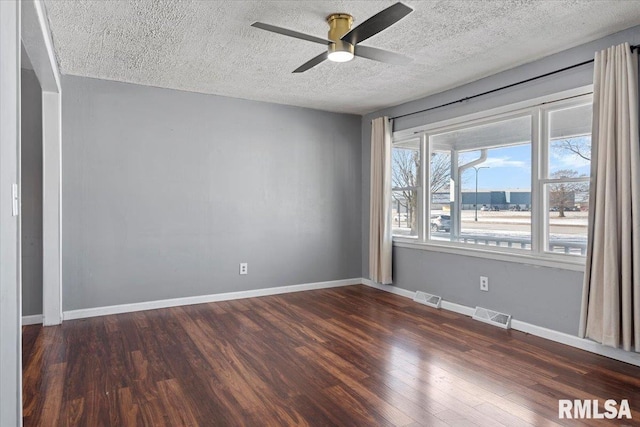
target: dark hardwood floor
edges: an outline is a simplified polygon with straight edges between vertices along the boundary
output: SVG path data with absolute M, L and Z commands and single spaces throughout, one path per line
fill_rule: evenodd
M 57 327 L 26 326 L 23 331 L 24 426 L 109 426 L 352 425 L 375 426 L 398 425 L 453 426 L 639 425 L 640 418 L 640 368 L 518 332 L 507 331 L 446 311 L 432 309 L 401 297 L 363 286 L 338 288 L 68 321 Z M 558 420 L 558 399 L 611 399 L 628 399 L 634 420 Z

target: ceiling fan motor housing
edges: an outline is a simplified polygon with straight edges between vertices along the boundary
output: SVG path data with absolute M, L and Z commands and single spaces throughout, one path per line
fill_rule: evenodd
M 349 53 L 351 57 L 353 57 L 354 51 L 354 46 L 347 42 L 341 40 L 341 38 L 350 31 L 353 21 L 353 17 L 348 14 L 336 13 L 338 14 L 332 14 L 327 17 L 327 22 L 329 25 L 328 39 L 334 43 L 329 44 L 328 49 L 329 55 L 340 52 Z

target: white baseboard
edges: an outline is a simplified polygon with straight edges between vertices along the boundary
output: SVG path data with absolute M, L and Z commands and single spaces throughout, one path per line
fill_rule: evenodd
M 415 295 L 415 291 L 411 291 L 392 285 L 386 285 L 373 282 L 368 279 L 362 278 L 359 282 L 368 286 L 391 293 L 396 294 L 408 298 L 413 299 Z
M 24 326 L 28 325 L 41 324 L 43 323 L 43 317 L 42 313 L 37 315 L 32 315 L 22 316 L 22 325 Z
M 605 346 L 593 341 L 550 329 L 531 324 L 527 322 L 511 319 L 511 325 L 512 329 L 516 330 L 590 352 L 637 366 L 640 366 L 640 353 L 630 352 Z M 382 285 L 374 283 L 367 279 L 362 279 L 362 284 L 412 299 L 416 292 L 411 291 L 391 285 Z M 458 313 L 467 316 L 473 316 L 474 308 L 443 300 L 441 304 L 442 309 Z
M 303 291 L 338 287 L 361 284 L 363 279 L 359 278 L 350 279 L 285 286 L 267 288 L 254 290 L 233 292 L 187 297 L 118 305 L 63 311 L 63 320 L 69 320 L 124 313 L 187 305 L 215 302 L 256 297 Z
M 441 305 L 442 308 L 456 313 L 471 317 L 475 311 L 473 308 L 455 303 L 448 301 L 442 300 Z
M 538 326 L 525 322 L 511 319 L 511 327 L 516 330 L 547 339 L 607 357 L 637 366 L 640 366 L 640 353 L 630 352 L 619 349 L 606 346 L 593 341 L 565 333 Z

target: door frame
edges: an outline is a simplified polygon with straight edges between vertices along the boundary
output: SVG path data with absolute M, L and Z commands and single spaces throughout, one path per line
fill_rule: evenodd
M 62 303 L 62 248 L 61 244 L 62 228 L 62 208 L 61 197 L 62 193 L 61 110 L 61 82 L 44 7 L 42 0 L 23 0 L 21 4 L 22 14 L 22 42 L 29 57 L 39 81 L 42 91 L 43 181 L 43 325 L 47 326 L 60 324 L 63 320 Z
M 22 426 L 22 410 L 21 313 L 20 238 L 19 196 L 20 110 L 20 3 L 16 1 L 0 1 L 0 241 L 0 426 Z

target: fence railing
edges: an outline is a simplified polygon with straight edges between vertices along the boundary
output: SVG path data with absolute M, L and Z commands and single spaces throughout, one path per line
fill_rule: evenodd
M 464 233 L 453 241 L 456 241 L 469 244 L 482 244 L 490 246 L 525 249 L 531 249 L 531 242 L 530 238 L 515 237 L 494 235 Z M 587 244 L 585 238 L 550 238 L 548 245 L 548 251 L 553 252 L 585 256 Z M 440 231 L 432 231 L 431 235 L 434 240 L 451 241 L 450 232 Z M 394 235 L 408 237 L 412 235 L 410 228 L 395 228 Z
M 489 246 L 506 247 L 510 248 L 531 249 L 531 240 L 526 238 L 509 237 L 505 236 L 470 234 L 463 234 L 458 237 L 457 241 L 472 244 L 483 244 Z M 557 238 L 553 238 L 549 240 L 548 249 L 551 252 L 561 252 L 567 254 L 580 255 L 584 256 L 586 253 L 586 241 L 580 241 L 571 239 Z M 440 232 L 431 234 L 435 237 L 444 237 L 449 235 L 449 233 Z M 448 237 L 446 240 L 450 240 Z

